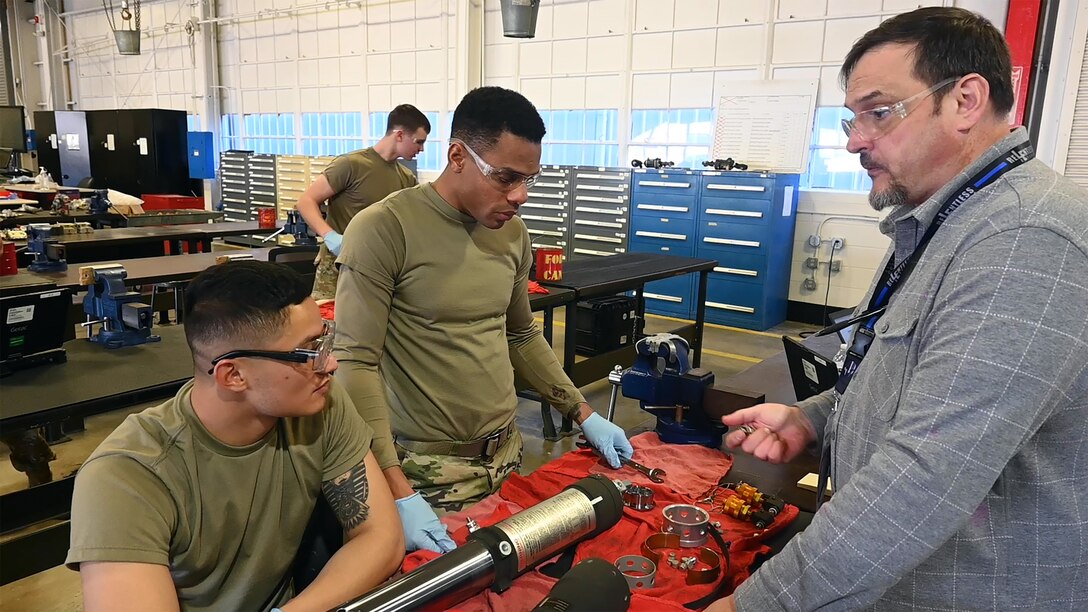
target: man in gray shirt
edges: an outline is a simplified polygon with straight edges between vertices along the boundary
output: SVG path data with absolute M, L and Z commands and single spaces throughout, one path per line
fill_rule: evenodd
M 876 311 L 862 320 L 838 387 L 792 406 L 764 404 L 724 417 L 725 425 L 746 427 L 728 434 L 725 444 L 774 463 L 789 461 L 808 447 L 827 448 L 835 494 L 816 514 L 810 526 L 712 610 L 843 609 L 1006 610 L 1088 609 L 1088 264 L 1088 194 L 1035 159 L 1024 128 L 1010 131 L 1005 119 L 1013 103 L 1009 50 L 1000 33 L 986 20 L 961 8 L 925 8 L 889 19 L 855 43 L 842 68 L 847 105 L 856 115 L 844 123 L 849 143 L 874 182 L 869 200 L 875 209 L 892 208 L 880 228 L 893 242 L 857 315 Z

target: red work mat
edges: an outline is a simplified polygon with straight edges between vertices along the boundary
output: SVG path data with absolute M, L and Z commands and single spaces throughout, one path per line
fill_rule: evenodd
M 641 546 L 647 537 L 660 531 L 663 523 L 662 508 L 673 503 L 693 504 L 725 475 L 732 465 L 732 457 L 717 450 L 694 445 L 673 445 L 662 443 L 655 433 L 649 432 L 631 438 L 636 460 L 648 466 L 664 469 L 668 473 L 663 484 L 652 483 L 640 473 L 630 468 L 613 470 L 601 464 L 592 450 L 570 452 L 539 468 L 528 476 L 513 475 L 504 483 L 499 492 L 467 510 L 443 518 L 455 542 L 465 543 L 468 533 L 464 523 L 469 516 L 482 526 L 489 526 L 558 493 L 565 487 L 590 474 L 601 473 L 612 479 L 628 481 L 653 488 L 656 508 L 642 513 L 625 507 L 623 517 L 618 524 L 592 540 L 578 544 L 575 563 L 594 556 L 612 562 L 624 555 L 641 554 Z M 734 587 L 743 582 L 755 557 L 771 549 L 761 541 L 787 526 L 799 514 L 796 507 L 787 505 L 768 530 L 759 531 L 750 523 L 711 511 L 711 521 L 721 521 L 724 539 L 731 543 L 729 577 Z M 630 610 L 635 612 L 686 611 L 682 604 L 704 597 L 714 589 L 717 583 L 688 586 L 685 582 L 686 573 L 662 563 L 658 567 L 654 588 L 633 591 Z M 500 595 L 487 590 L 455 607 L 460 612 L 513 612 L 531 609 L 546 595 L 556 581 L 534 569 L 515 580 L 509 590 Z M 418 551 L 405 557 L 404 572 L 411 571 L 439 555 L 428 551 Z M 712 539 L 706 545 L 717 550 Z M 680 549 L 678 555 L 692 554 Z

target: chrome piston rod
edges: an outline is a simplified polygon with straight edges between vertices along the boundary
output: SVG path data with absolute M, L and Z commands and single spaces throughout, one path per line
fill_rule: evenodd
M 500 522 L 472 533 L 467 543 L 399 578 L 378 587 L 360 598 L 333 609 L 337 612 L 391 612 L 446 609 L 489 587 L 496 592 L 504 592 L 516 577 L 568 546 L 584 539 L 591 538 L 615 525 L 622 516 L 623 502 L 617 486 L 603 476 L 593 475 L 571 485 L 558 494 Z

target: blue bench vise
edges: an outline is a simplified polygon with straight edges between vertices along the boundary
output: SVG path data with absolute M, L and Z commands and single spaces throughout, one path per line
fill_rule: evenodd
M 720 448 L 726 428 L 720 421 L 720 414 L 709 414 L 704 401 L 713 390 L 715 378 L 711 371 L 690 366 L 688 341 L 677 334 L 656 334 L 640 339 L 635 346 L 637 354 L 634 364 L 624 372 L 617 371 L 620 386 L 625 397 L 639 400 L 641 408 L 658 418 L 655 430 L 663 442 L 677 444 L 698 444 L 712 448 Z M 609 379 L 615 384 L 615 375 Z
M 90 203 L 90 210 L 92 214 L 107 214 L 113 206 L 108 197 L 108 190 L 104 189 L 99 189 L 94 191 L 94 192 L 89 199 Z
M 102 267 L 88 266 L 80 267 L 80 283 L 88 288 L 82 305 L 87 319 L 82 325 L 88 328 L 88 339 L 111 349 L 160 341 L 162 337 L 152 334 L 153 320 L 152 306 L 142 302 L 142 294 L 129 290 L 124 283 L 127 273 L 120 264 Z M 93 325 L 102 324 L 97 333 L 93 333 Z
M 65 257 L 65 247 L 51 240 L 52 236 L 52 227 L 45 223 L 32 223 L 27 225 L 27 253 L 34 255 L 34 260 L 28 265 L 28 270 L 32 272 L 61 272 L 66 271 L 68 267 Z
M 312 246 L 317 244 L 317 236 L 311 232 L 308 225 L 300 213 L 296 210 L 288 210 L 287 217 L 283 230 L 294 238 L 294 244 L 298 246 Z

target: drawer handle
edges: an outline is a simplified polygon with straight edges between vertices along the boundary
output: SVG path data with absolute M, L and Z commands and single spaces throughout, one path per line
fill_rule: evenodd
M 592 241 L 622 244 L 623 238 L 590 235 L 582 234 L 575 234 L 573 238 Z
M 521 205 L 522 208 L 547 209 L 548 210 L 563 210 L 566 208 L 564 205 L 540 204 L 529 202 L 527 202 Z
M 626 188 L 626 186 L 619 186 L 615 187 L 611 186 L 589 185 L 577 185 L 577 189 L 583 190 L 602 191 L 606 191 L 622 193 Z
M 641 237 L 645 237 L 665 239 L 673 240 L 686 241 L 687 236 L 680 234 L 675 234 L 658 232 L 640 231 L 636 231 L 634 235 Z
M 679 183 L 660 181 L 639 181 L 638 186 L 684 189 L 690 188 L 691 184 L 689 183 Z
M 612 198 L 593 196 L 588 196 L 576 195 L 575 199 L 579 201 L 597 202 L 606 203 L 621 204 L 625 201 L 623 197 L 617 198 Z
M 615 223 L 598 221 L 582 220 L 580 219 L 575 221 L 575 225 L 587 225 L 592 226 L 620 229 L 624 228 L 622 223 Z M 524 216 L 522 218 L 530 218 Z
M 760 186 L 736 185 L 725 184 L 709 184 L 706 189 L 711 190 L 736 191 L 759 192 L 764 192 L 766 187 Z
M 560 183 L 544 182 L 537 181 L 534 185 L 534 188 L 544 187 L 547 188 L 561 188 L 565 186 L 565 183 L 559 182 Z
M 574 248 L 572 252 L 579 254 L 585 254 L 599 256 L 610 256 L 616 253 L 579 248 Z
M 523 220 L 531 220 L 547 222 L 560 223 L 564 222 L 562 217 L 552 217 L 536 215 L 526 215 L 524 214 L 519 216 L 521 216 Z
M 545 171 L 541 173 L 541 176 L 557 178 L 564 178 L 566 173 L 562 172 L 551 172 Z
M 661 294 L 652 293 L 648 292 L 643 292 L 643 295 L 645 298 L 658 300 L 676 303 L 683 303 L 683 298 L 679 297 Z
M 618 216 L 622 216 L 624 213 L 624 209 L 609 209 L 592 207 L 582 206 L 575 206 L 575 212 L 581 212 L 603 214 Z
M 533 198 L 559 199 L 561 199 L 565 196 L 562 194 L 558 194 L 542 193 L 532 192 L 528 195 Z
M 742 211 L 726 209 L 706 209 L 705 212 L 711 215 L 717 215 L 754 218 L 762 218 L 764 213 L 756 211 Z
M 760 242 L 756 241 L 749 241 L 741 240 L 704 237 L 703 241 L 708 243 L 729 245 L 736 246 L 742 246 L 760 248 Z
M 635 207 L 640 210 L 688 213 L 688 207 L 674 206 L 643 204 L 639 204 Z
M 528 233 L 531 234 L 554 236 L 560 237 L 564 236 L 564 232 L 555 231 L 547 230 L 542 230 L 530 228 L 527 228 Z
M 740 312 L 750 314 L 754 314 L 755 310 L 754 308 L 729 304 L 707 301 L 705 304 L 710 307 L 725 310 Z
M 758 271 L 752 270 L 734 268 L 724 267 L 716 267 L 712 270 L 719 273 L 739 275 L 754 277 L 758 277 Z
M 626 177 L 621 174 L 605 174 L 583 173 L 577 173 L 575 178 L 608 180 L 617 181 L 623 181 Z

